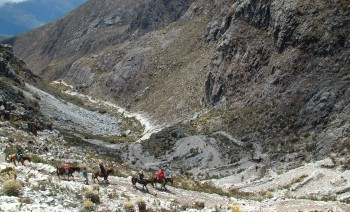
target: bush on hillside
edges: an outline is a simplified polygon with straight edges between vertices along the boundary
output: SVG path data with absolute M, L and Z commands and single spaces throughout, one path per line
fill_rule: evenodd
M 134 204 L 132 202 L 128 201 L 129 202 L 125 202 L 124 205 L 124 210 L 127 212 L 134 212 L 135 210 Z
M 240 205 L 238 204 L 229 204 L 228 207 L 229 211 L 232 212 L 241 212 Z
M 19 181 L 12 179 L 10 180 L 8 180 L 3 183 L 3 190 L 6 195 L 11 196 L 19 196 L 20 192 L 21 186 L 19 182 Z
M 98 191 L 93 190 L 89 190 L 85 192 L 85 197 L 89 200 L 94 203 L 100 203 L 100 199 Z
M 85 200 L 83 203 L 83 209 L 86 211 L 93 211 L 94 203 L 93 202 L 89 200 Z
M 148 211 L 146 209 L 146 203 L 143 199 L 139 199 L 141 200 L 138 200 L 137 204 L 140 212 Z
M 195 208 L 199 209 L 203 209 L 205 206 L 205 201 L 202 199 L 197 199 L 195 203 Z

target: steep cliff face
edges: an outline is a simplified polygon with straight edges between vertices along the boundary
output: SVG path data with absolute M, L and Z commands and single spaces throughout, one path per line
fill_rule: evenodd
M 350 30 L 348 26 L 350 20 L 348 3 L 344 1 L 311 1 L 236 1 L 219 14 L 209 25 L 206 36 L 207 40 L 218 44 L 205 85 L 205 102 L 212 106 L 224 105 L 228 110 L 234 111 L 228 119 L 229 124 L 225 126 L 234 134 L 247 137 L 251 140 L 264 140 L 265 151 L 274 152 L 276 157 L 283 153 L 283 146 L 293 145 L 289 141 L 298 142 L 308 140 L 311 146 L 309 151 L 323 155 L 333 151 L 341 151 L 349 142 L 346 138 L 349 132 L 349 124 L 346 120 L 349 115 L 350 87 L 349 74 L 349 38 Z M 276 145 L 281 147 L 276 149 Z
M 11 121 L 11 124 L 36 134 L 38 129 L 44 125 L 39 119 L 40 109 L 38 102 L 39 101 L 32 96 L 25 95 L 26 89 L 23 83 L 28 82 L 33 84 L 36 82 L 41 80 L 29 70 L 22 60 L 15 57 L 10 46 L 0 44 L 0 120 L 7 120 Z
M 24 82 L 28 82 L 35 83 L 38 78 L 37 76 L 32 73 L 22 60 L 21 60 L 14 55 L 11 46 L 5 45 L 0 44 L 0 74 L 7 78 L 8 78 L 19 84 L 23 84 Z

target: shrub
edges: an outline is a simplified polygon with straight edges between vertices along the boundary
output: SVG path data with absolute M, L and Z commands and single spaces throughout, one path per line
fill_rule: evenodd
M 93 187 L 94 192 L 95 191 L 99 191 L 99 184 L 94 184 Z
M 147 211 L 146 208 L 146 204 L 144 200 L 142 199 L 140 199 L 137 203 L 139 210 L 141 212 Z
M 197 209 L 203 209 L 205 206 L 205 201 L 202 199 L 198 199 L 197 201 L 196 199 L 195 206 Z
M 23 198 L 21 198 L 20 201 L 21 203 L 28 204 L 32 204 L 34 201 L 31 199 L 27 197 Z
M 93 202 L 89 200 L 85 200 L 83 203 L 83 209 L 88 211 L 92 211 L 94 206 L 94 203 Z
M 124 208 L 126 212 L 134 212 L 135 211 L 134 204 L 131 202 L 129 201 L 124 203 Z
M 15 180 L 11 179 L 13 180 L 8 180 L 3 183 L 3 190 L 6 195 L 11 196 L 18 196 L 20 192 L 21 187 L 20 183 L 16 180 Z
M 35 99 L 40 100 L 41 100 L 41 98 L 39 94 L 38 93 L 34 93 L 33 96 Z
M 241 212 L 240 205 L 236 204 L 231 204 L 227 206 L 229 207 L 228 208 L 230 212 Z
M 85 192 L 85 197 L 89 200 L 94 203 L 99 203 L 100 201 L 100 199 L 98 191 L 93 190 L 89 190 Z
M 14 175 L 16 174 L 16 170 L 14 168 L 10 167 L 6 167 L 6 168 L 1 170 L 0 173 L 0 181 L 3 182 L 7 181 L 8 180 L 13 179 Z

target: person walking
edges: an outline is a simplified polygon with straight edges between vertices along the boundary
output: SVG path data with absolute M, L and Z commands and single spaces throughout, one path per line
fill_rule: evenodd
M 5 161 L 9 161 L 10 159 L 9 155 L 10 157 L 10 150 L 11 152 L 10 147 L 10 145 L 6 143 L 5 146 L 4 152 L 5 156 Z
M 16 152 L 17 156 L 17 157 L 18 162 L 23 155 L 21 148 L 22 147 L 17 147 L 17 154 Z
M 86 167 L 84 167 L 82 171 L 82 174 L 84 178 L 84 183 L 85 185 L 89 185 L 88 181 L 88 177 Z

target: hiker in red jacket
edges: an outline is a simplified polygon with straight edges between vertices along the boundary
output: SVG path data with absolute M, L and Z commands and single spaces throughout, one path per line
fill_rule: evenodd
M 163 182 L 165 178 L 165 173 L 163 169 L 162 168 L 158 171 L 157 178 L 159 182 Z

